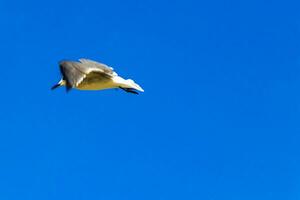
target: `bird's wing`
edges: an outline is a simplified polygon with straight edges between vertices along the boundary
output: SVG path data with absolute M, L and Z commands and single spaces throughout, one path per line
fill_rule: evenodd
M 80 84 L 87 78 L 88 78 L 89 82 L 95 79 L 94 76 L 99 79 L 109 79 L 112 77 L 117 75 L 112 69 L 105 65 L 92 61 L 84 59 L 84 60 L 80 59 L 80 62 L 67 61 L 63 61 L 59 63 L 61 72 L 63 76 L 66 81 L 66 85 L 68 90 L 74 87 L 76 87 Z
M 66 80 L 66 85 L 68 90 L 69 89 L 75 87 L 80 83 L 81 83 L 86 76 L 87 73 L 85 71 L 81 64 L 77 62 L 65 61 L 63 61 L 59 63 L 60 69 L 64 79 Z
M 90 73 L 91 71 L 95 71 L 104 73 L 112 77 L 112 76 L 116 76 L 117 74 L 118 73 L 114 72 L 113 68 L 101 63 L 99 63 L 95 61 L 87 59 L 82 58 L 78 60 L 80 61 L 80 62 L 85 69 L 87 73 Z

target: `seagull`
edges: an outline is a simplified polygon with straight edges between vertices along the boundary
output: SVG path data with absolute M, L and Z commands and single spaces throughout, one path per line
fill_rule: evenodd
M 127 92 L 131 93 L 138 94 L 138 91 L 143 92 L 145 91 L 137 84 L 133 80 L 129 79 L 125 79 L 121 77 L 110 67 L 104 64 L 89 59 L 85 59 L 81 58 L 83 59 L 79 59 L 79 62 L 75 61 L 63 61 L 59 62 L 60 71 L 62 76 L 61 80 L 51 88 L 53 90 L 61 86 L 66 86 L 66 90 L 68 91 L 74 88 L 81 90 L 99 90 L 115 88 L 119 88 Z

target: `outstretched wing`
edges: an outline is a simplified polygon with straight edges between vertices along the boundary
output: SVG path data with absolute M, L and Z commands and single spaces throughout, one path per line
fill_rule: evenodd
M 84 72 L 85 71 L 80 70 L 80 68 L 78 65 L 79 63 L 68 61 L 63 61 L 59 63 L 61 73 L 62 73 L 63 78 L 66 82 L 67 91 L 74 87 L 84 79 L 86 75 Z
M 101 79 L 108 79 L 112 77 L 117 75 L 113 70 L 113 69 L 103 64 L 93 61 L 85 59 L 80 59 L 80 62 L 67 61 L 63 61 L 59 63 L 61 72 L 66 83 L 67 90 L 69 90 L 72 88 L 76 87 L 83 82 L 87 81 L 87 83 L 95 79 L 94 77 L 97 75 L 97 77 L 95 78 Z
M 104 73 L 109 76 L 116 76 L 117 74 L 118 73 L 114 72 L 113 68 L 101 63 L 99 63 L 95 61 L 87 59 L 81 58 L 83 59 L 79 59 L 80 62 L 85 69 L 87 73 L 92 72 L 90 71 L 95 71 Z

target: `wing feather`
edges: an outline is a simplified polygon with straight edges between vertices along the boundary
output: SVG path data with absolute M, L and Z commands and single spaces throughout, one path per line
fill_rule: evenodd
M 63 61 L 59 63 L 61 72 L 63 76 L 64 80 L 66 80 L 66 85 L 68 90 L 72 88 L 76 87 L 83 82 L 87 81 L 87 83 L 94 79 L 94 76 L 97 75 L 99 79 L 108 79 L 118 75 L 113 71 L 113 68 L 107 66 L 107 65 L 99 63 L 98 62 L 86 59 L 79 59 L 80 62 L 68 61 Z M 84 80 L 88 78 L 89 76 L 89 80 Z
M 81 62 L 83 66 L 86 67 L 88 72 L 95 71 L 101 71 L 106 74 L 110 76 L 116 76 L 117 74 L 118 73 L 114 72 L 113 68 L 101 63 L 99 63 L 95 61 L 88 59 L 81 58 L 80 60 L 79 58 L 80 64 Z
M 78 63 L 74 62 L 66 61 L 64 61 L 60 63 L 60 69 L 64 79 L 66 80 L 66 84 L 67 88 L 71 88 L 76 87 L 79 83 L 83 81 L 83 80 L 86 76 L 86 74 L 78 65 Z

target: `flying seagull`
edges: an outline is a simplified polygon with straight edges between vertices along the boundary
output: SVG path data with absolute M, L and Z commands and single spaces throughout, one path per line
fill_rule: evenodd
M 131 79 L 126 80 L 121 77 L 110 67 L 106 65 L 92 60 L 86 59 L 79 59 L 79 62 L 75 61 L 61 61 L 59 64 L 60 70 L 62 77 L 60 81 L 51 88 L 52 90 L 58 87 L 62 86 L 66 86 L 67 91 L 74 88 L 81 90 L 99 90 L 115 88 L 119 88 L 127 92 L 137 94 L 139 93 L 136 91 L 144 92 L 144 90 L 137 84 Z

